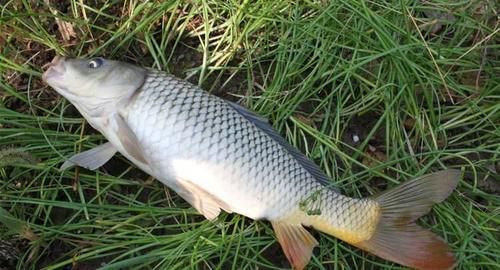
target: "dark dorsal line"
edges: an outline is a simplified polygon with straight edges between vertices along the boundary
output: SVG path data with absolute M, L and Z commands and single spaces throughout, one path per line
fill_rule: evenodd
M 226 101 L 231 107 L 261 130 L 263 131 L 278 143 L 300 163 L 303 167 L 306 170 L 319 182 L 324 185 L 337 192 L 339 192 L 338 188 L 332 185 L 332 180 L 312 161 L 302 153 L 294 147 L 287 142 L 281 135 L 276 132 L 266 119 L 252 112 L 240 105 L 230 101 Z

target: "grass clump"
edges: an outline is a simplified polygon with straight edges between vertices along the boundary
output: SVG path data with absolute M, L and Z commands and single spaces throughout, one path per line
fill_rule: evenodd
M 457 191 L 421 222 L 446 239 L 456 253 L 459 269 L 495 269 L 499 267 L 500 241 L 499 233 L 500 133 L 499 28 L 493 1 L 465 1 L 453 3 L 446 1 L 229 1 L 70 1 L 5 1 L 0 8 L 0 150 L 0 198 L 0 215 L 11 223 L 0 222 L 0 238 L 27 238 L 17 264 L 17 269 L 59 269 L 67 266 L 109 269 L 256 269 L 278 269 L 288 266 L 267 222 L 255 222 L 238 215 L 224 215 L 215 222 L 206 221 L 176 195 L 141 172 L 119 155 L 96 172 L 76 168 L 63 172 L 57 169 L 64 158 L 102 143 L 105 139 L 90 128 L 70 104 L 41 82 L 41 68 L 56 54 L 86 57 L 100 55 L 168 71 L 201 86 L 212 93 L 243 104 L 269 119 L 281 134 L 315 161 L 333 179 L 333 183 L 350 196 L 370 196 L 412 176 L 447 167 L 463 169 L 464 176 Z M 399 269 L 397 265 L 372 256 L 329 236 L 316 234 L 320 242 L 311 262 L 310 269 Z M 12 228 L 12 224 L 29 230 L 35 237 L 29 239 Z

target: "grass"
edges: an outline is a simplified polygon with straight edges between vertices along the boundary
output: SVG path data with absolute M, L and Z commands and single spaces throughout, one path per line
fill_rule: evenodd
M 251 220 L 235 214 L 224 214 L 215 222 L 206 221 L 175 194 L 137 169 L 120 155 L 96 172 L 77 168 L 62 172 L 57 169 L 65 158 L 103 142 L 104 138 L 90 128 L 70 104 L 41 82 L 42 66 L 56 54 L 86 57 L 100 55 L 170 72 L 199 85 L 215 94 L 241 103 L 269 119 L 281 134 L 319 164 L 345 194 L 352 196 L 370 196 L 416 175 L 449 167 L 463 170 L 464 176 L 456 192 L 421 221 L 446 240 L 457 254 L 457 269 L 498 269 L 500 258 L 500 67 L 498 13 L 493 1 L 330 1 L 150 1 L 70 1 L 56 5 L 54 1 L 22 1 L 0 3 L 0 237 L 16 246 L 17 260 L 0 259 L 0 265 L 17 269 L 188 269 L 279 269 L 288 267 L 268 222 Z M 401 269 L 397 265 L 372 256 L 324 234 L 314 233 L 320 243 L 309 265 L 310 269 Z M 56 21 L 72 27 L 76 35 L 65 41 Z

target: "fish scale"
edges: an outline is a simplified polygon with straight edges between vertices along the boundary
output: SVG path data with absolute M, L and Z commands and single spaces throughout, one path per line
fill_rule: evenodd
M 212 182 L 202 178 L 188 179 L 233 207 L 233 211 L 255 219 L 281 220 L 286 219 L 297 219 L 298 224 L 302 223 L 318 227 L 334 225 L 338 230 L 363 231 L 359 238 L 372 232 L 366 229 L 365 223 L 370 224 L 372 219 L 358 219 L 363 213 L 376 211 L 376 203 L 368 200 L 364 206 L 355 203 L 360 200 L 343 196 L 317 182 L 311 174 L 282 146 L 232 108 L 227 102 L 173 76 L 159 72 L 151 72 L 142 87 L 128 106 L 128 124 L 137 135 L 142 148 L 150 159 L 148 164 L 154 164 L 152 168 L 159 180 L 170 186 L 176 186 L 177 178 L 182 177 L 182 170 L 200 170 L 200 176 L 213 176 Z M 187 168 L 174 168 L 172 164 L 179 159 L 186 160 L 194 166 Z M 308 200 L 309 196 L 319 191 L 321 195 L 316 201 L 300 208 L 301 202 Z M 239 190 L 244 190 L 248 198 L 244 199 L 241 195 L 230 196 Z M 320 214 L 311 215 L 308 210 L 319 210 Z M 196 167 L 197 163 L 205 166 Z
M 299 201 L 305 198 L 312 192 L 326 188 L 317 182 L 282 146 L 242 116 L 224 101 L 217 97 L 210 95 L 199 88 L 169 75 L 158 72 L 151 72 L 142 87 L 128 106 L 127 121 L 136 134 L 143 150 L 150 159 L 150 164 L 154 164 L 153 171 L 158 172 L 159 180 L 168 184 L 176 181 L 177 174 L 171 172 L 173 160 L 180 159 L 190 160 L 194 165 L 198 162 L 209 163 L 203 174 L 217 175 L 222 183 L 211 183 L 221 187 L 230 182 L 228 189 L 244 190 L 252 195 L 261 211 L 246 212 L 244 207 L 236 207 L 239 213 L 258 219 L 280 219 L 299 209 Z M 189 179 L 208 190 L 212 190 L 203 179 Z M 241 204 L 241 200 L 226 202 L 230 205 Z M 226 192 L 213 191 L 222 197 Z M 160 175 L 167 175 L 164 180 Z

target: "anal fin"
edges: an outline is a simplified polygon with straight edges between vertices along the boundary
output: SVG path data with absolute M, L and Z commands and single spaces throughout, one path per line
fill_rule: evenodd
M 224 202 L 218 198 L 197 185 L 189 181 L 183 180 L 178 180 L 178 184 L 181 189 L 178 193 L 183 198 L 193 207 L 206 218 L 209 220 L 213 220 L 219 216 L 221 208 L 227 212 L 232 213 L 231 208 Z
M 308 263 L 312 255 L 313 248 L 319 244 L 314 237 L 300 224 L 292 224 L 282 221 L 272 221 L 271 223 L 276 234 L 276 236 L 287 258 L 294 269 L 303 270 Z
M 74 155 L 64 162 L 60 168 L 60 170 L 65 170 L 75 165 L 91 170 L 94 170 L 105 164 L 117 151 L 115 147 L 109 142 L 106 143 L 91 149 Z

